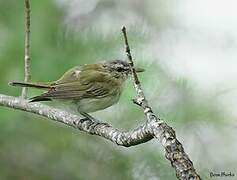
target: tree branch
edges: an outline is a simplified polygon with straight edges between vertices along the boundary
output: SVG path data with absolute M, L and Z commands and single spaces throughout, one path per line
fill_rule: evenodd
M 156 138 L 160 141 L 165 149 L 166 154 L 166 158 L 169 160 L 176 171 L 176 175 L 178 179 L 186 180 L 193 179 L 198 180 L 201 178 L 200 177 L 196 172 L 191 161 L 188 156 L 184 151 L 182 144 L 178 141 L 176 137 L 175 132 L 172 128 L 165 123 L 162 122 L 153 112 L 146 99 L 142 89 L 141 84 L 138 78 L 137 74 L 135 70 L 134 64 L 130 50 L 125 26 L 122 27 L 122 32 L 124 37 L 125 47 L 125 51 L 127 55 L 133 77 L 134 85 L 137 95 L 137 99 L 134 99 L 134 103 L 140 106 L 144 111 L 144 113 L 147 119 L 147 125 L 150 126 L 149 132 Z
M 29 0 L 25 0 L 25 48 L 24 67 L 25 75 L 24 82 L 29 82 L 31 77 L 30 76 L 30 4 Z M 22 92 L 22 96 L 25 100 L 27 97 L 27 93 L 28 89 L 25 87 L 23 87 Z
M 147 124 L 145 124 L 133 130 L 127 132 L 121 131 L 112 127 L 110 124 L 97 122 L 87 118 L 82 118 L 77 115 L 71 114 L 65 111 L 45 105 L 41 103 L 30 103 L 26 100 L 19 98 L 0 94 L 0 105 L 32 113 L 40 115 L 52 120 L 62 123 L 75 128 L 93 135 L 97 135 L 105 138 L 119 145 L 127 147 L 147 142 L 153 138 L 153 135 L 149 132 L 149 128 Z

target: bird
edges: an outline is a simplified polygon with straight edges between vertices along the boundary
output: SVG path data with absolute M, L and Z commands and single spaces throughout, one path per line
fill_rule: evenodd
M 69 101 L 76 105 L 78 112 L 87 118 L 89 113 L 105 109 L 113 105 L 118 102 L 123 90 L 124 83 L 132 72 L 129 63 L 123 60 L 112 60 L 110 61 L 106 61 L 100 62 L 93 64 L 87 64 L 75 66 L 64 73 L 61 78 L 53 82 L 41 83 L 15 82 L 9 82 L 9 85 L 15 86 L 36 88 L 45 90 L 47 91 L 37 96 L 35 96 L 29 99 L 29 102 L 49 101 L 56 100 L 64 101 Z M 145 70 L 141 68 L 135 68 L 135 72 L 139 73 Z

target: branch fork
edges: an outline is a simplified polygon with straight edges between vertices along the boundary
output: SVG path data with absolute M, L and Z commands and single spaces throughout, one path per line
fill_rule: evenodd
M 147 122 L 146 122 L 150 128 L 149 127 L 149 132 L 153 137 L 158 139 L 161 143 L 165 149 L 166 153 L 165 155 L 167 159 L 171 162 L 171 165 L 175 168 L 176 172 L 176 175 L 178 179 L 192 179 L 197 180 L 201 179 L 199 175 L 196 172 L 191 161 L 186 153 L 185 153 L 181 143 L 177 140 L 175 133 L 175 131 L 169 126 L 158 118 L 153 112 L 146 99 L 142 89 L 141 84 L 138 78 L 137 74 L 135 70 L 134 64 L 130 50 L 125 26 L 122 27 L 122 32 L 124 37 L 125 49 L 129 63 L 132 73 L 134 83 L 134 87 L 136 91 L 137 95 L 137 98 L 132 100 L 134 103 L 140 106 L 143 110 L 147 120 Z

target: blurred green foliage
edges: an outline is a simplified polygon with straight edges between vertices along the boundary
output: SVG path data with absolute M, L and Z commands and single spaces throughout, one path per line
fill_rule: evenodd
M 169 162 L 165 159 L 163 151 L 159 143 L 154 140 L 144 144 L 130 148 L 119 147 L 101 138 L 89 135 L 63 125 L 49 121 L 44 118 L 24 112 L 0 107 L 0 179 L 102 179 L 106 180 L 135 179 L 141 180 L 146 179 L 175 179 L 175 173 Z M 73 31 L 64 24 L 64 12 L 62 8 L 58 8 L 54 1 L 43 0 L 39 1 L 31 1 L 31 69 L 32 81 L 49 81 L 56 80 L 68 69 L 78 64 L 93 63 L 99 60 L 119 58 L 124 58 L 123 41 L 120 30 L 112 36 L 105 37 L 90 28 L 79 31 Z M 186 79 L 178 80 L 161 68 L 158 63 L 144 64 L 151 59 L 147 58 L 138 64 L 148 70 L 141 77 L 144 89 L 151 104 L 154 108 L 168 123 L 177 128 L 178 136 L 186 136 L 179 132 L 197 121 L 222 122 L 223 116 L 216 105 L 215 97 L 207 99 L 194 91 L 194 87 Z M 17 96 L 21 95 L 20 89 L 7 86 L 8 82 L 12 80 L 23 80 L 24 72 L 23 66 L 24 50 L 24 12 L 23 1 L 12 0 L 8 1 L 0 0 L 0 93 Z M 129 129 L 135 127 L 144 121 L 143 112 L 137 107 L 133 105 L 131 99 L 135 96 L 131 81 L 129 81 L 119 103 L 113 107 L 94 114 L 101 119 L 108 121 L 118 128 Z M 130 28 L 129 33 L 130 44 L 136 55 L 140 53 L 136 51 L 136 45 L 144 43 L 147 39 L 135 28 Z M 37 90 L 30 90 L 30 96 L 41 92 Z M 197 169 L 201 168 L 200 161 L 195 161 Z M 205 175 L 209 172 L 204 168 L 201 174 Z

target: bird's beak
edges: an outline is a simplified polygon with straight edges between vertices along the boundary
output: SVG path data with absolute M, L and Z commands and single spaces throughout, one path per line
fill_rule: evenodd
M 144 72 L 146 70 L 142 68 L 135 68 L 135 70 L 137 73 Z

